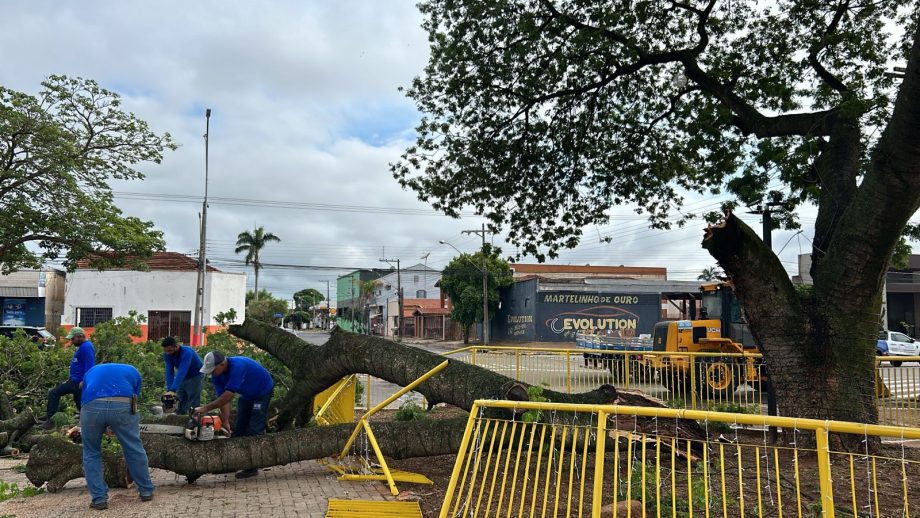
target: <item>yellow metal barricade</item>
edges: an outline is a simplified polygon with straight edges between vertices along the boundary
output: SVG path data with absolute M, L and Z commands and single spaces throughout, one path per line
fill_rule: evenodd
M 642 517 L 681 516 L 685 517 L 804 516 L 904 516 L 917 515 L 920 461 L 906 454 L 906 448 L 883 449 L 880 453 L 837 451 L 833 444 L 870 444 L 882 439 L 898 441 L 920 440 L 920 429 L 719 412 L 608 405 L 583 405 L 481 400 L 473 406 L 439 516 Z M 696 420 L 710 433 L 705 437 L 678 434 L 681 419 Z M 781 427 L 792 442 L 784 447 L 767 442 L 766 429 L 771 426 Z M 742 425 L 763 428 L 763 436 L 742 429 Z M 520 417 L 538 411 L 540 420 L 531 422 Z M 638 419 L 651 426 L 637 427 Z M 497 409 L 508 410 L 506 419 Z
M 354 422 L 355 414 L 355 392 L 357 381 L 355 374 L 344 378 L 328 389 L 315 396 L 313 405 L 314 415 L 318 425 L 342 424 Z

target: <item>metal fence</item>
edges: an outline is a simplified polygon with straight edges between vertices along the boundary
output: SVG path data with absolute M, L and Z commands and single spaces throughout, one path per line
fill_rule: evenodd
M 803 517 L 866 516 L 909 516 L 920 508 L 916 493 L 920 488 L 920 461 L 903 446 L 903 441 L 920 439 L 920 429 L 706 411 L 599 405 L 579 405 L 501 401 L 477 401 L 471 412 L 440 513 L 440 517 L 513 516 L 611 516 L 618 517 L 705 516 L 794 516 Z M 793 439 L 789 446 L 775 445 L 741 427 L 780 427 Z M 696 420 L 709 431 L 723 431 L 700 438 L 679 433 L 680 419 Z M 869 445 L 882 438 L 902 442 L 902 446 L 870 452 Z M 843 444 L 865 445 L 865 451 L 848 452 L 835 449 L 836 438 Z M 494 409 L 512 410 L 512 418 L 497 418 Z M 639 418 L 653 424 L 653 429 L 636 427 Z
M 562 392 L 577 393 L 592 390 L 603 384 L 609 384 L 621 389 L 638 391 L 663 400 L 669 407 L 760 414 L 768 414 L 767 373 L 760 354 L 680 353 L 644 351 L 640 352 L 591 349 L 569 349 L 472 346 L 445 353 L 448 357 L 477 365 L 526 383 Z M 897 357 L 894 365 L 890 357 L 881 357 L 877 364 L 877 392 L 880 422 L 893 425 L 920 426 L 920 357 Z

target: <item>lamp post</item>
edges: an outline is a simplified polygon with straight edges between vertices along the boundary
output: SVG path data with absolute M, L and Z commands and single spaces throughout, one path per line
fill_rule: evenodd
M 482 266 L 477 268 L 481 271 L 483 278 L 483 321 L 482 325 L 483 329 L 483 345 L 489 345 L 489 321 L 488 298 L 488 279 L 487 281 L 488 271 L 486 266 L 485 247 L 485 241 L 483 241 L 483 256 Z M 449 246 L 463 256 L 463 252 L 459 251 L 455 246 L 448 242 L 441 239 L 438 243 Z M 483 240 L 485 239 L 484 234 L 483 235 Z

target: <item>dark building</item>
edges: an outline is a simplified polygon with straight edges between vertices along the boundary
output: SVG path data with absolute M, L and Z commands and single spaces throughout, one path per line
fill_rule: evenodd
M 678 318 L 688 313 L 690 304 L 698 297 L 699 283 L 695 281 L 671 281 L 656 279 L 608 279 L 591 277 L 580 279 L 550 279 L 539 277 L 519 279 L 502 292 L 500 308 L 492 320 L 492 337 L 497 341 L 517 341 L 566 342 L 574 340 L 576 333 L 587 332 L 629 337 L 652 333 L 653 325 L 668 316 L 663 309 L 666 305 L 683 306 Z

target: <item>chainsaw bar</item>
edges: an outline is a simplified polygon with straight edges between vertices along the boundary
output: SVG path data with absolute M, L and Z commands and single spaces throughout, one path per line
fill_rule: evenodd
M 171 435 L 184 435 L 185 430 L 184 426 L 157 424 L 152 424 L 140 423 L 140 433 L 164 434 Z

